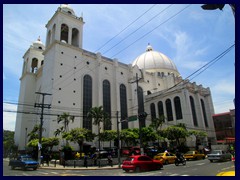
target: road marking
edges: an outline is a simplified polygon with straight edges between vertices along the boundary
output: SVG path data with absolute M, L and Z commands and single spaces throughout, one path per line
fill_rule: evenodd
M 199 164 L 195 164 L 198 165 L 205 165 L 207 163 L 197 163 Z
M 179 174 L 170 174 L 172 175 L 168 175 L 171 176 L 179 176 Z

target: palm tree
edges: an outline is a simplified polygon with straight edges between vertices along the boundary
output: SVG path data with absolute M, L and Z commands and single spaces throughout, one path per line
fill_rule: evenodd
M 54 133 L 55 136 L 60 135 L 60 134 L 69 132 L 69 126 L 68 126 L 70 122 L 74 122 L 74 118 L 76 117 L 69 115 L 69 113 L 65 113 L 65 111 L 63 114 L 58 117 L 57 122 L 58 124 L 62 122 L 63 124 L 63 126 L 56 130 Z M 66 142 L 67 146 L 69 144 L 67 139 Z
M 110 122 L 111 124 L 109 117 L 109 115 L 104 111 L 102 106 L 98 106 L 100 107 L 92 107 L 89 112 L 88 111 L 87 117 L 93 118 L 94 120 L 93 124 L 98 126 L 98 140 L 99 150 L 100 148 L 100 124 L 101 122 L 105 124 L 108 122 Z

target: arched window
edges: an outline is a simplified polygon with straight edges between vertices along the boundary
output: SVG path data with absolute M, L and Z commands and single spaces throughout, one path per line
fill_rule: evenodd
M 201 99 L 202 112 L 203 114 L 205 126 L 208 127 L 207 115 L 206 114 L 205 104 L 203 100 Z
M 169 121 L 173 121 L 173 116 L 172 109 L 171 100 L 169 99 L 168 98 L 165 102 L 167 114 L 167 120 Z
M 68 35 L 69 29 L 67 25 L 66 24 L 62 24 L 61 27 L 61 36 L 60 40 L 65 42 L 68 43 Z
M 103 109 L 110 117 L 111 120 L 111 95 L 110 82 L 108 80 L 104 80 L 103 83 Z M 104 130 L 111 130 L 111 123 L 104 123 Z
M 47 48 L 51 42 L 50 43 L 51 39 L 51 31 L 49 30 L 47 34 L 47 39 L 46 44 Z
M 128 116 L 127 107 L 127 99 L 126 86 L 123 84 L 121 84 L 120 87 L 120 108 L 121 116 L 121 120 L 125 120 Z M 125 121 L 121 123 L 121 129 L 128 129 L 128 123 L 129 122 Z
M 143 93 L 143 89 L 140 87 L 138 87 L 138 94 L 137 92 L 138 100 L 138 114 L 145 112 L 144 109 L 144 100 L 143 96 L 144 98 Z M 146 125 L 145 120 L 141 120 L 140 122 L 140 126 L 143 127 L 147 126 Z
M 92 80 L 91 76 L 87 75 L 85 75 L 83 79 L 83 128 L 85 128 L 92 131 L 92 120 L 91 118 L 87 118 L 87 114 L 90 110 L 92 107 Z
M 178 96 L 174 98 L 174 103 L 176 118 L 177 120 L 182 119 L 182 115 L 181 102 L 179 97 Z
M 158 109 L 159 117 L 164 116 L 163 102 L 161 101 L 159 101 L 158 104 Z M 165 122 L 165 118 L 163 121 Z
M 32 60 L 31 67 L 31 73 L 36 73 L 38 68 L 38 59 L 37 58 L 33 58 Z
M 74 28 L 72 30 L 72 45 L 78 47 L 79 45 L 79 33 L 78 29 Z
M 156 113 L 155 104 L 153 103 L 152 102 L 150 106 L 151 114 L 151 120 L 156 119 Z
M 51 34 L 52 38 L 51 36 L 51 42 L 49 43 L 55 42 L 53 41 L 57 38 L 55 37 L 56 31 L 56 24 L 54 24 L 52 30 L 52 36 Z
M 194 126 L 198 126 L 198 124 L 196 112 L 194 100 L 192 96 L 190 96 L 190 101 L 192 113 L 193 120 Z

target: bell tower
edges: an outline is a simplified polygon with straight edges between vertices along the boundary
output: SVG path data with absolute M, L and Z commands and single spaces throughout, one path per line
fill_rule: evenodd
M 83 36 L 83 27 L 84 23 L 82 17 L 76 17 L 75 13 L 71 7 L 67 4 L 62 4 L 57 10 L 53 16 L 48 22 L 46 25 L 47 30 L 46 43 L 46 49 L 51 46 L 51 44 L 55 41 L 60 41 L 79 48 L 82 48 Z

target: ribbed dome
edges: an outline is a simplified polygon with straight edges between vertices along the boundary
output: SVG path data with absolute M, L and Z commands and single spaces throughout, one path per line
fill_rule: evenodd
M 132 64 L 132 66 L 133 66 L 137 65 L 140 69 L 144 69 L 145 71 L 152 72 L 164 72 L 165 74 L 170 73 L 174 73 L 175 75 L 179 75 L 179 73 L 175 65 L 170 58 L 169 58 L 165 55 L 159 52 L 153 50 L 152 46 L 148 45 L 145 53 L 142 54 L 136 58 Z
M 61 4 L 60 7 L 64 12 L 71 13 L 69 14 L 75 15 L 74 11 L 73 10 L 70 6 L 71 5 L 65 4 Z

